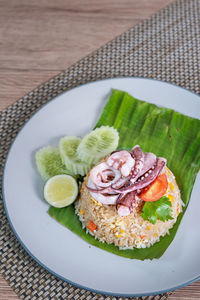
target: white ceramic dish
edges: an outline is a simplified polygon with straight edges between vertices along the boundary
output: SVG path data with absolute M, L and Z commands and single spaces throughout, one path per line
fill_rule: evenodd
M 163 106 L 168 107 L 190 116 L 200 119 L 200 97 L 182 88 L 163 82 L 140 78 L 118 78 L 94 82 L 73 89 L 57 97 L 41 108 L 25 125 L 17 136 L 9 152 L 4 170 L 3 191 L 4 204 L 9 221 L 18 239 L 30 255 L 41 265 L 55 275 L 73 284 L 96 292 L 118 296 L 138 296 L 162 293 L 181 287 L 200 278 L 200 237 L 199 232 L 200 220 L 199 216 L 200 206 L 199 196 L 200 182 L 200 176 L 198 175 L 193 189 L 190 203 L 174 240 L 163 256 L 159 260 L 143 261 L 133 260 L 117 256 L 90 245 L 54 220 L 47 214 L 48 204 L 43 201 L 43 183 L 36 171 L 34 163 L 34 154 L 36 150 L 45 145 L 57 145 L 59 138 L 65 135 L 77 135 L 82 136 L 92 129 L 98 119 L 110 93 L 112 88 L 124 90 L 136 97 Z

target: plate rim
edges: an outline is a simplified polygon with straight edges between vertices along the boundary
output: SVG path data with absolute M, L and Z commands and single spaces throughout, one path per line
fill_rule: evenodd
M 1 191 L 4 210 L 6 214 L 6 217 L 10 226 L 10 227 L 20 244 L 31 258 L 37 263 L 51 274 L 57 278 L 62 280 L 78 288 L 87 290 L 94 293 L 112 296 L 121 297 L 135 297 L 152 296 L 167 293 L 184 287 L 196 281 L 200 280 L 200 275 L 186 282 L 176 286 L 158 291 L 141 293 L 116 293 L 93 289 L 89 287 L 81 285 L 70 280 L 58 274 L 52 270 L 44 264 L 36 257 L 31 252 L 22 241 L 14 227 L 10 218 L 6 203 L 4 188 L 4 180 L 6 167 L 10 152 L 13 145 L 18 136 L 30 120 L 38 113 L 47 105 L 51 102 L 56 100 L 57 97 L 80 87 L 92 84 L 103 81 L 126 79 L 135 79 L 153 81 L 159 82 L 167 85 L 171 85 L 175 87 L 190 93 L 200 98 L 200 95 L 188 89 L 172 83 L 165 81 L 152 78 L 140 77 L 122 76 L 124 77 L 118 77 L 101 79 L 92 81 L 78 85 L 67 90 L 57 95 L 49 100 L 45 103 L 27 119 L 21 128 L 20 128 L 12 142 L 9 147 L 4 163 L 2 175 L 2 191 Z

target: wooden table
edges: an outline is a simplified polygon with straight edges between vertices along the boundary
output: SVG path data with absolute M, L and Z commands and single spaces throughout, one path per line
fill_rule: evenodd
M 34 0 L 30 1 L 24 0 L 0 0 L 0 109 L 3 109 L 23 96 L 38 85 L 55 75 L 98 48 L 107 42 L 136 24 L 174 1 L 174 0 L 79 0 L 72 1 L 68 0 Z M 174 292 L 168 299 L 172 300 L 200 299 L 200 281 L 189 286 Z M 0 275 L 0 300 L 13 300 L 18 298 L 4 279 Z

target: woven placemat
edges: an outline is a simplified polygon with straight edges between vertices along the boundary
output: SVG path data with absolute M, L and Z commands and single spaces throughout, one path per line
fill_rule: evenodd
M 2 179 L 3 168 L 9 147 L 22 125 L 45 103 L 59 94 L 72 88 L 85 83 L 101 79 L 123 76 L 146 77 L 166 81 L 183 87 L 198 93 L 200 92 L 200 80 L 198 54 L 200 47 L 200 0 L 178 0 L 168 7 L 118 37 L 49 81 L 43 84 L 0 113 L 0 175 Z M 21 299 L 60 299 L 93 300 L 98 299 L 105 300 L 123 299 L 118 297 L 99 295 L 73 286 L 56 278 L 40 266 L 27 254 L 13 234 L 7 221 L 1 198 L 0 203 L 0 253 L 1 261 L 0 270 L 4 277 Z M 166 299 L 169 294 L 139 298 L 142 299 Z

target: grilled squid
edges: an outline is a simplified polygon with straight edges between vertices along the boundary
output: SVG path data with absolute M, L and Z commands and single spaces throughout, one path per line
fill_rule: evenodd
M 130 152 L 125 150 L 120 151 L 116 151 L 109 156 L 105 161 L 98 164 L 90 171 L 90 175 L 86 186 L 94 198 L 101 203 L 109 205 L 115 205 L 119 215 L 121 216 L 125 216 L 131 213 L 139 200 L 138 195 L 142 189 L 146 187 L 156 179 L 166 165 L 166 159 L 159 157 L 157 158 L 155 154 L 148 152 L 144 154 L 139 145 L 136 145 Z

